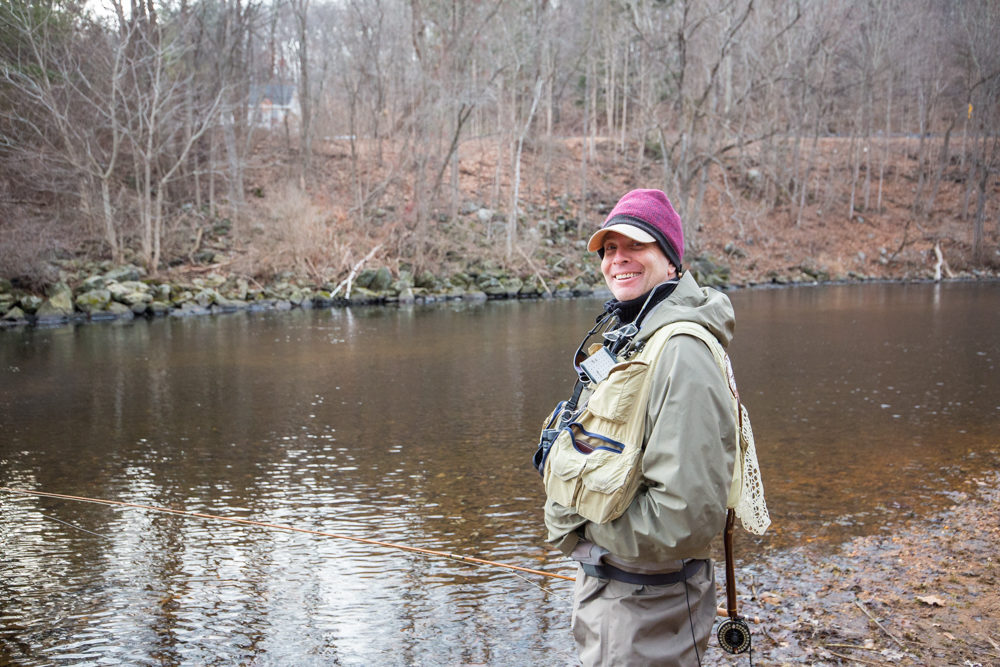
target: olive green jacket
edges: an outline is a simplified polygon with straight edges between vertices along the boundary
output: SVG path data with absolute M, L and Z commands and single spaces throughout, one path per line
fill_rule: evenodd
M 705 343 L 689 335 L 673 335 L 667 342 L 656 365 L 646 413 L 642 469 L 643 481 L 635 498 L 622 516 L 605 524 L 595 524 L 549 499 L 544 508 L 549 541 L 569 556 L 584 533 L 587 540 L 609 552 L 607 559 L 638 571 L 656 571 L 657 565 L 688 558 L 708 558 L 712 539 L 724 529 L 727 502 L 737 450 L 736 423 L 729 386 Z M 734 311 L 726 294 L 699 286 L 689 272 L 684 274 L 673 292 L 645 317 L 636 340 L 648 339 L 659 327 L 678 321 L 692 321 L 706 328 L 727 348 L 734 333 Z

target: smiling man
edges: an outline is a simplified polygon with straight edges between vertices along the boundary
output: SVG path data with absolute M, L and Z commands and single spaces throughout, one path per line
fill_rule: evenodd
M 573 398 L 556 410 L 547 430 L 553 444 L 536 458 L 546 486 L 545 518 L 549 542 L 580 563 L 575 590 L 572 627 L 582 665 L 695 665 L 701 663 L 715 620 L 715 578 L 709 543 L 723 531 L 737 448 L 735 393 L 724 372 L 723 359 L 734 330 L 734 312 L 725 294 L 698 285 L 691 274 L 682 270 L 684 243 L 680 218 L 662 191 L 643 189 L 626 193 L 590 240 L 587 248 L 600 254 L 602 273 L 614 297 L 605 306 L 604 346 L 590 346 L 591 359 L 604 354 L 604 372 L 588 375 L 586 361 Z

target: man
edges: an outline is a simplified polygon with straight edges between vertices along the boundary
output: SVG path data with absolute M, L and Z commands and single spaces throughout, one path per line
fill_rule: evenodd
M 605 415 L 612 424 L 635 417 L 641 439 L 636 468 L 637 491 L 630 490 L 622 514 L 607 521 L 587 520 L 582 504 L 575 504 L 580 492 L 560 495 L 553 490 L 565 473 L 565 456 L 592 456 L 595 449 L 581 442 L 610 443 L 614 438 L 595 435 L 575 421 L 561 430 L 576 434 L 566 438 L 574 449 L 553 447 L 541 461 L 547 492 L 545 515 L 549 542 L 581 563 L 574 594 L 572 628 L 583 665 L 698 665 L 710 639 L 716 611 L 714 566 L 710 558 L 710 543 L 724 528 L 738 442 L 734 395 L 709 344 L 709 337 L 728 347 L 734 330 L 734 313 L 729 299 L 719 291 L 699 287 L 690 273 L 682 270 L 684 247 L 681 220 L 663 192 L 643 189 L 626 193 L 590 240 L 587 248 L 600 254 L 602 274 L 614 298 L 605 305 L 606 313 L 617 315 L 620 335 L 604 336 L 610 342 L 632 333 L 632 338 L 615 360 L 651 359 L 643 390 L 632 394 L 646 398 L 627 407 L 631 414 Z M 697 324 L 676 335 L 666 333 L 650 342 L 658 329 L 684 322 Z M 580 404 L 585 411 L 588 394 L 584 391 Z

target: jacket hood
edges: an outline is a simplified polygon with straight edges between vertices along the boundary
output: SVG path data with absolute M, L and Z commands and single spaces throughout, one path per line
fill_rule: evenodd
M 699 286 L 690 271 L 686 271 L 680 279 L 677 286 L 670 295 L 657 305 L 644 317 L 636 341 L 648 339 L 655 331 L 665 325 L 681 321 L 692 322 L 702 325 L 714 335 L 724 348 L 728 348 L 734 334 L 735 326 L 734 310 L 728 296 L 718 290 Z

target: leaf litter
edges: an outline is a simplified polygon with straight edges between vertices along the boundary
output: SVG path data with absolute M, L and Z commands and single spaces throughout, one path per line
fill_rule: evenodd
M 832 551 L 810 545 L 766 553 L 760 558 L 744 553 L 745 564 L 737 569 L 740 613 L 748 619 L 753 633 L 752 665 L 961 665 L 965 667 L 1000 667 L 1000 568 L 1000 473 L 995 472 L 984 478 L 968 480 L 962 492 L 952 494 L 953 506 L 929 516 L 909 518 L 885 533 L 854 538 Z M 730 656 L 714 647 L 702 662 L 707 665 L 746 665 L 747 656 Z

